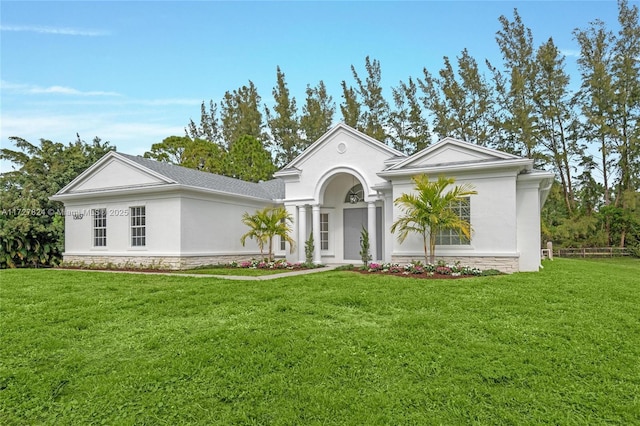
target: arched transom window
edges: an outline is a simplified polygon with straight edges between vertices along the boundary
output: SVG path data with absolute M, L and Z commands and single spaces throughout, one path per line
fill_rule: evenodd
M 347 193 L 345 199 L 344 203 L 356 204 L 360 202 L 364 201 L 364 193 L 362 184 L 358 183 L 351 188 Z

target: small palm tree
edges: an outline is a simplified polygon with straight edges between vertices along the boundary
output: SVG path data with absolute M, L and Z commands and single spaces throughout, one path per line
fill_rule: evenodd
M 463 199 L 470 195 L 477 194 L 472 185 L 468 184 L 453 186 L 448 192 L 444 192 L 447 187 L 455 183 L 455 179 L 440 176 L 437 181 L 430 182 L 427 175 L 420 175 L 412 177 L 415 184 L 415 193 L 403 194 L 393 202 L 404 211 L 404 215 L 394 222 L 391 229 L 394 234 L 398 230 L 398 240 L 402 243 L 410 233 L 416 233 L 422 235 L 425 261 L 434 264 L 435 258 L 436 235 L 443 230 L 453 230 L 467 238 L 471 238 L 471 226 L 469 222 L 461 218 L 451 208 L 452 203 Z
M 265 244 L 268 248 L 268 257 L 270 261 L 273 260 L 273 241 L 274 237 L 278 236 L 289 243 L 291 252 L 294 250 L 295 242 L 289 235 L 292 231 L 291 226 L 293 219 L 284 207 L 268 207 L 257 211 L 252 216 L 245 212 L 242 217 L 242 222 L 251 229 L 241 237 L 241 242 L 244 247 L 247 238 L 255 239 L 258 245 L 262 258 L 264 252 Z

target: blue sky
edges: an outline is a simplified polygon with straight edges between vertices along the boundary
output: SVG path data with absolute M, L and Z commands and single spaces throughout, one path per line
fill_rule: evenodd
M 292 94 L 302 108 L 305 87 L 323 80 L 339 106 L 342 80 L 354 85 L 350 68 L 352 63 L 363 78 L 365 56 L 380 60 L 385 96 L 391 101 L 391 88 L 409 77 L 420 77 L 425 66 L 433 75 L 442 67 L 444 55 L 454 60 L 465 47 L 484 68 L 484 58 L 498 65 L 502 62 L 494 34 L 500 29 L 499 16 L 513 17 L 513 8 L 517 8 L 526 26 L 532 30 L 536 47 L 552 36 L 557 46 L 567 55 L 567 68 L 577 85 L 579 80 L 575 63 L 578 46 L 571 33 L 575 27 L 584 28 L 595 19 L 603 20 L 609 29 L 617 30 L 617 5 L 615 1 L 445 1 L 382 2 L 258 2 L 84 1 L 60 2 L 4 1 L 0 3 L 1 106 L 0 145 L 11 148 L 8 136 L 19 136 L 36 143 L 41 138 L 67 143 L 74 140 L 78 132 L 88 143 L 95 135 L 111 142 L 122 152 L 139 155 L 169 135 L 182 135 L 190 118 L 198 121 L 202 100 L 218 102 L 224 94 L 253 80 L 265 104 L 273 104 L 272 91 L 276 78 L 276 66 L 281 66 Z

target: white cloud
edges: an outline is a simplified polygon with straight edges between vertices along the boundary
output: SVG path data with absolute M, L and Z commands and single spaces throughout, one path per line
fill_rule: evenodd
M 562 49 L 561 48 L 560 53 L 567 57 L 580 57 L 581 53 L 579 50 L 571 49 Z
M 18 136 L 36 144 L 42 138 L 66 144 L 75 140 L 77 132 L 87 143 L 97 136 L 104 141 L 108 141 L 120 151 L 131 154 L 141 154 L 150 149 L 153 143 L 161 142 L 165 138 L 172 135 L 184 136 L 184 126 L 160 121 L 155 117 L 143 117 L 133 120 L 115 114 L 30 114 L 3 114 L 0 123 L 0 140 L 3 147 L 11 148 L 8 138 L 12 136 Z
M 41 34 L 66 35 L 75 36 L 86 36 L 93 37 L 110 35 L 109 32 L 101 30 L 80 29 L 72 28 L 66 28 L 42 26 L 20 25 L 0 25 L 0 31 L 21 32 L 31 32 Z
M 73 96 L 123 96 L 117 92 L 103 91 L 82 91 L 74 88 L 56 85 L 54 86 L 44 87 L 33 85 L 8 82 L 4 80 L 0 80 L 0 89 L 4 91 L 9 91 L 14 93 L 30 95 L 47 94 L 72 95 Z

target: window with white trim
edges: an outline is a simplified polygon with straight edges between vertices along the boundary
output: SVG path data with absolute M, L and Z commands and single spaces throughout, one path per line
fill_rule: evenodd
M 470 240 L 462 234 L 460 234 L 454 230 L 448 229 L 439 231 L 436 237 L 436 245 L 470 245 Z M 466 197 L 452 203 L 450 207 L 458 216 L 460 219 L 470 223 L 470 197 Z
M 280 250 L 282 251 L 286 251 L 286 244 L 287 242 L 285 238 L 281 237 L 280 238 Z M 281 223 L 282 225 L 286 225 L 286 220 L 282 218 Z
M 329 213 L 320 213 L 320 246 L 321 250 L 329 250 Z
M 146 246 L 146 208 L 147 207 L 143 206 L 130 207 L 131 225 L 131 247 L 142 247 Z
M 106 247 L 107 243 L 107 223 L 106 208 L 100 208 L 98 209 L 92 209 L 93 227 L 93 247 Z

